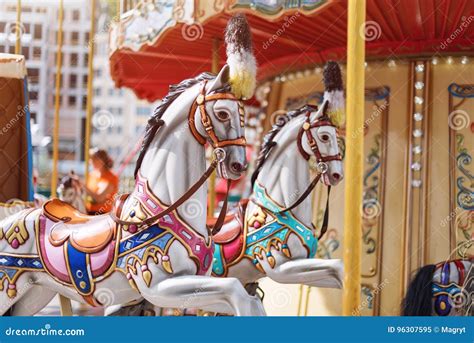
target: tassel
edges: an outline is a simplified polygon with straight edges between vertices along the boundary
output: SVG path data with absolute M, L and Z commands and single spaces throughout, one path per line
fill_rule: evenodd
M 271 252 L 268 252 L 267 255 L 267 260 L 271 268 L 275 268 L 274 267 L 276 263 L 276 260 L 275 259 L 272 255 Z
M 148 288 L 149 287 L 150 287 L 151 282 L 152 278 L 152 274 L 151 273 L 146 265 L 143 265 L 142 268 L 142 277 L 144 281 Z
M 226 28 L 225 39 L 226 44 L 227 62 L 229 66 L 229 74 L 232 91 L 237 98 L 249 99 L 253 96 L 256 85 L 256 75 L 257 71 L 256 60 L 253 51 L 252 37 L 250 27 L 244 14 L 237 14 L 230 18 Z
M 255 266 L 260 272 L 265 274 L 265 272 L 261 264 L 258 262 L 259 263 L 255 264 Z
M 282 246 L 282 250 L 281 250 L 283 253 L 287 258 L 291 258 L 291 254 L 287 244 L 283 244 Z
M 170 274 L 174 273 L 169 259 L 169 256 L 165 255 L 162 258 L 162 266 L 165 271 Z
M 17 291 L 15 285 L 10 285 L 7 291 L 7 294 L 10 299 L 11 297 L 11 299 L 16 297 L 17 293 Z

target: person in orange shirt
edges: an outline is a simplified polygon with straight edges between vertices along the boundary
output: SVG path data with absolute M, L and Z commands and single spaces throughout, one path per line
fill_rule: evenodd
M 114 202 L 114 198 L 118 191 L 119 185 L 119 178 L 111 170 L 113 166 L 113 161 L 105 150 L 99 149 L 92 149 L 90 154 L 91 158 L 90 161 L 93 169 L 89 175 L 88 181 L 84 188 L 87 194 L 86 208 L 89 214 L 101 214 L 106 213 L 112 210 Z

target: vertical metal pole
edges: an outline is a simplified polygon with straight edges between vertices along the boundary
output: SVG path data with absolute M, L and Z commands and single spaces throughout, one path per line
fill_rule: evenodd
M 91 21 L 89 37 L 88 66 L 88 72 L 87 95 L 86 122 L 85 139 L 85 162 L 85 181 L 87 185 L 89 174 L 89 162 L 90 156 L 89 156 L 91 133 L 92 109 L 93 85 L 93 76 L 94 72 L 93 67 L 94 51 L 95 19 L 95 12 L 96 2 L 95 0 L 91 0 Z
M 208 217 L 213 218 L 215 210 L 216 194 L 216 172 L 214 171 L 211 175 L 209 181 L 209 206 Z M 211 72 L 215 74 L 219 73 L 219 39 L 213 37 L 212 48 L 212 59 Z
M 58 168 L 59 142 L 59 120 L 60 100 L 62 65 L 62 56 L 63 34 L 63 19 L 64 15 L 63 0 L 60 0 L 58 19 L 57 44 L 56 63 L 55 93 L 55 108 L 54 115 L 53 138 L 53 152 L 51 180 L 51 196 L 56 198 L 57 194 Z
M 361 215 L 363 190 L 363 168 L 364 136 L 357 131 L 364 126 L 364 121 L 365 55 L 365 38 L 360 29 L 365 24 L 366 0 L 350 0 L 348 4 L 347 78 L 347 92 L 346 155 L 345 159 L 346 175 L 345 192 L 344 221 L 344 259 L 345 271 L 343 295 L 343 315 L 352 315 L 359 312 L 361 292 L 361 265 L 362 216 Z
M 61 82 L 62 70 L 62 56 L 63 34 L 63 25 L 64 11 L 63 0 L 60 0 L 58 18 L 57 46 L 56 63 L 55 95 L 55 108 L 54 117 L 53 140 L 53 158 L 51 184 L 51 197 L 57 197 L 58 166 L 59 146 L 59 119 Z M 72 316 L 72 310 L 71 301 L 67 298 L 59 294 L 61 316 Z
M 17 13 L 16 20 L 16 29 L 15 33 L 16 35 L 15 50 L 15 54 L 20 54 L 21 52 L 21 36 L 22 32 L 21 27 L 21 0 L 17 0 L 17 10 L 16 15 Z

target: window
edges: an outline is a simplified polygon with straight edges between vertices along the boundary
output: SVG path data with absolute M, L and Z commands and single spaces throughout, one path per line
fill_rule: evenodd
M 114 94 L 114 89 L 113 88 L 109 88 L 108 93 L 109 96 L 113 96 Z
M 79 43 L 79 33 L 77 32 L 72 32 L 71 35 L 71 44 L 74 45 L 78 45 Z
M 71 53 L 70 56 L 70 65 L 74 67 L 78 66 L 78 60 L 79 58 L 77 53 Z
M 87 107 L 87 97 L 85 96 L 83 97 L 82 98 L 82 108 L 84 111 Z
M 32 92 L 29 92 L 29 100 L 35 101 L 38 100 L 38 92 L 34 91 L 30 91 Z
M 73 21 L 79 21 L 80 19 L 80 11 L 78 10 L 73 10 L 72 13 L 72 17 Z
M 40 40 L 42 37 L 42 28 L 40 24 L 34 24 L 34 30 L 33 35 L 34 39 Z
M 41 48 L 39 47 L 33 47 L 33 59 L 36 60 L 40 60 L 41 58 Z
M 88 78 L 88 76 L 87 75 L 83 75 L 82 79 L 83 83 L 83 88 L 87 88 Z
M 72 88 L 77 88 L 77 75 L 75 74 L 70 74 L 69 77 L 69 87 Z
M 69 96 L 68 99 L 68 104 L 70 107 L 74 107 L 76 104 L 76 100 L 77 100 L 76 96 Z
M 151 112 L 149 107 L 139 106 L 137 108 L 137 115 L 146 116 L 150 115 Z
M 101 96 L 101 88 L 97 88 L 94 90 L 94 94 L 97 96 Z
M 88 54 L 84 55 L 84 67 L 87 67 L 88 65 Z
M 27 47 L 22 47 L 21 52 L 22 50 L 22 55 L 24 55 L 26 60 L 30 59 L 29 58 L 29 48 Z
M 27 72 L 28 74 L 28 79 L 30 83 L 35 84 L 39 82 L 39 69 L 35 68 L 28 68 Z

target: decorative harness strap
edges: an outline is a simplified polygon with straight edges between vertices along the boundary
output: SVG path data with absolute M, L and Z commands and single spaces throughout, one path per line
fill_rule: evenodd
M 244 122 L 243 120 L 244 114 L 243 106 L 238 98 L 237 98 L 231 93 L 218 93 L 206 95 L 206 82 L 204 82 L 199 95 L 193 103 L 189 113 L 188 120 L 191 132 L 195 138 L 201 145 L 205 145 L 206 141 L 206 137 L 202 136 L 198 131 L 195 124 L 194 116 L 198 107 L 200 112 L 201 122 L 208 135 L 212 147 L 216 149 L 231 145 L 246 146 L 246 139 L 242 136 L 234 139 L 220 140 L 215 133 L 211 118 L 209 116 L 206 111 L 206 101 L 225 100 L 239 101 L 239 107 L 240 123 L 243 128 Z

